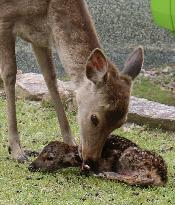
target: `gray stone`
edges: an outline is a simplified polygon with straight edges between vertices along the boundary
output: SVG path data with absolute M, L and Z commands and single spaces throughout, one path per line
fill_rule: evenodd
M 128 120 L 129 122 L 133 122 L 137 124 L 147 124 L 151 127 L 155 127 L 164 129 L 171 130 L 175 131 L 175 107 L 162 104 L 144 99 L 143 98 L 131 97 L 130 107 L 128 116 Z
M 50 98 L 46 84 L 42 75 L 41 74 L 31 73 L 24 73 L 26 74 L 21 74 L 17 75 L 16 90 L 16 91 L 18 98 L 23 98 L 29 100 L 42 101 L 42 103 L 46 106 L 52 106 L 51 98 Z M 60 95 L 61 98 L 63 103 L 69 111 L 72 111 L 76 107 L 74 97 L 74 85 L 70 82 L 65 82 L 58 80 L 57 79 L 58 88 Z

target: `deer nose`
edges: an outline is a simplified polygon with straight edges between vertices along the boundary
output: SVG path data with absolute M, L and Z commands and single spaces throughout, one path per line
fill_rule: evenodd
M 88 173 L 90 171 L 95 171 L 96 172 L 98 168 L 97 162 L 96 162 L 92 160 L 85 160 L 85 162 L 84 160 L 82 164 L 81 171 L 84 173 Z
M 32 172 L 38 171 L 37 170 L 37 168 L 35 164 L 33 163 L 32 163 L 28 166 L 28 170 Z

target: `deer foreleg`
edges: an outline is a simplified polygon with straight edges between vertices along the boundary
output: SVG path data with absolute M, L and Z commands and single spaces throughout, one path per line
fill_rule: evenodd
M 9 139 L 8 137 L 9 147 L 9 151 L 12 155 L 13 158 L 20 162 L 24 162 L 27 159 L 22 149 L 21 149 L 19 136 L 17 128 L 16 112 L 15 97 L 15 91 L 16 75 L 17 71 L 15 53 L 15 40 L 11 32 L 4 31 L 2 27 L 0 29 L 0 64 L 1 74 L 4 84 L 6 94 L 7 102 L 7 107 L 8 127 L 8 133 Z
M 64 109 L 57 87 L 57 82 L 55 69 L 52 60 L 52 54 L 50 49 L 48 48 L 43 48 L 32 45 L 36 57 L 41 70 L 43 74 L 45 80 L 52 99 L 56 110 L 57 115 L 61 130 L 61 133 L 63 137 L 63 141 L 69 145 L 75 145 L 75 142 L 73 137 L 71 131 L 66 115 Z

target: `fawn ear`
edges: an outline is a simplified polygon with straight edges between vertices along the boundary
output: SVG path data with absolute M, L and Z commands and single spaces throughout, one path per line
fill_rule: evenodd
M 127 75 L 131 77 L 133 79 L 139 74 L 143 65 L 144 59 L 144 52 L 142 47 L 139 47 L 135 49 L 129 56 L 124 65 L 124 69 L 123 69 L 122 73 Z
M 96 84 L 96 83 L 101 82 L 106 78 L 105 76 L 107 75 L 108 63 L 106 58 L 102 51 L 99 49 L 97 48 L 93 50 L 89 57 L 87 61 L 86 68 L 86 74 L 87 78 Z

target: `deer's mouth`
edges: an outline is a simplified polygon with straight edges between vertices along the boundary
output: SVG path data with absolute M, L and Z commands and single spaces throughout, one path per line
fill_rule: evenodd
M 91 173 L 89 172 L 93 172 L 97 173 L 98 171 L 98 162 L 97 161 L 89 160 L 85 160 L 87 161 L 83 161 L 81 168 L 81 173 L 86 175 L 87 174 Z

